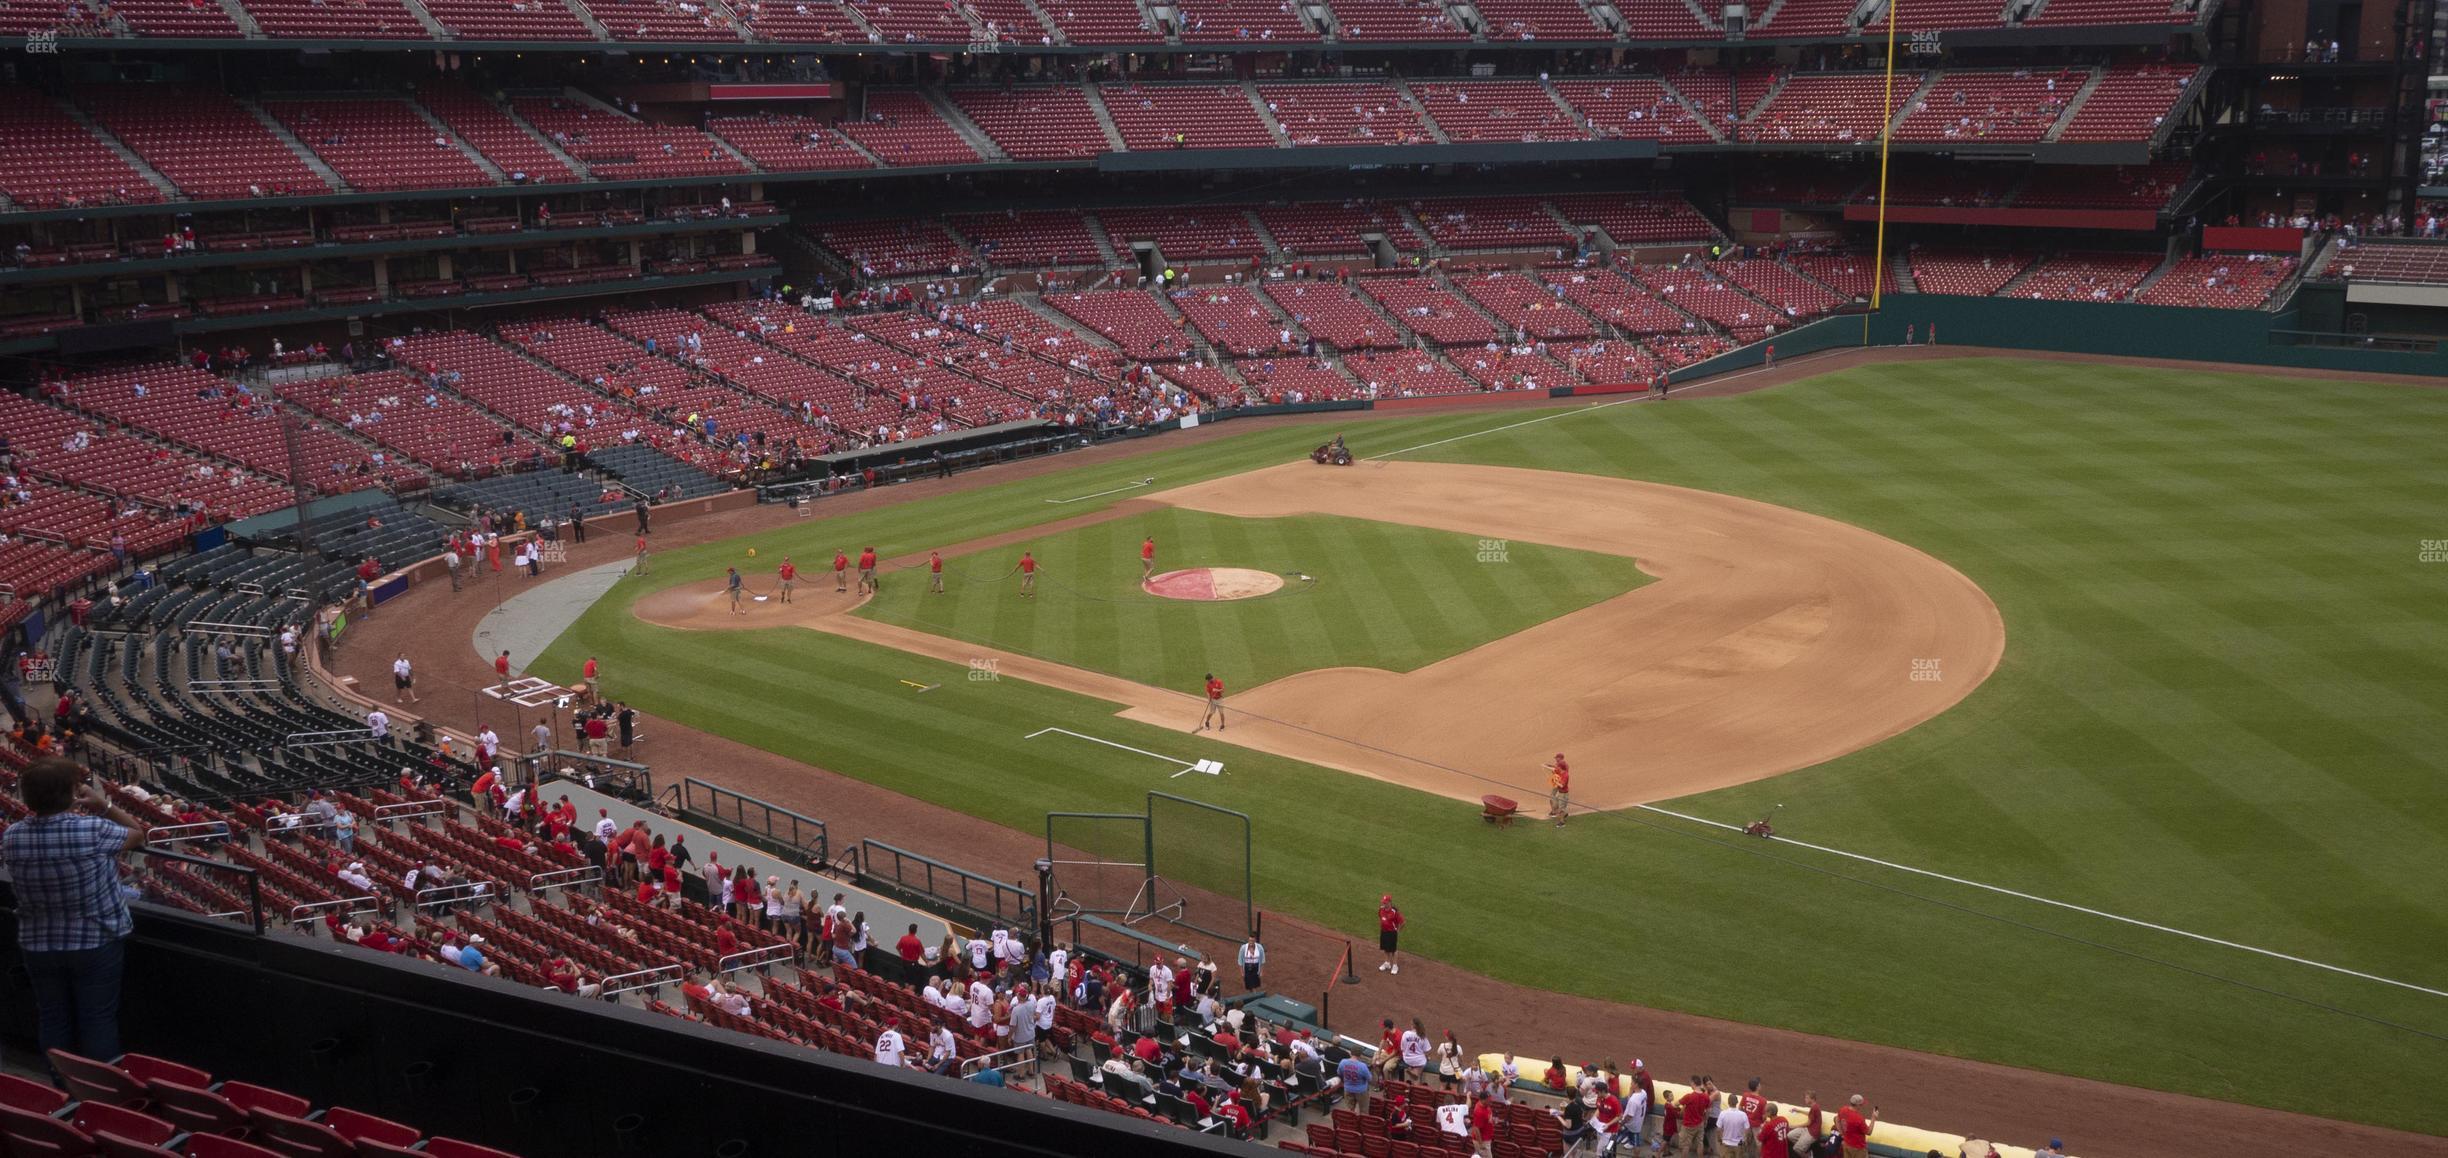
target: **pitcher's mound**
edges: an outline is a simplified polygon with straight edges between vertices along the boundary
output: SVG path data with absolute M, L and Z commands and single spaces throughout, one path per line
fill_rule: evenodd
M 1253 598 L 1274 592 L 1283 586 L 1283 578 L 1275 573 L 1242 568 L 1216 567 L 1183 569 L 1159 573 L 1143 581 L 1144 590 L 1161 597 L 1195 601 L 1217 601 Z

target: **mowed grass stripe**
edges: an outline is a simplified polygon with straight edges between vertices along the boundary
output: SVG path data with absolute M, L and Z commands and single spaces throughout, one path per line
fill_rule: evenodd
M 2448 393 L 2053 362 L 1970 360 L 1864 368 L 1741 397 L 1618 406 L 1409 455 L 1641 478 L 1780 503 L 1872 528 L 1947 560 L 1988 590 L 2008 619 L 2008 653 L 1991 681 L 1942 717 L 1850 758 L 1674 805 L 1700 815 L 1739 820 L 1787 803 L 1779 826 L 1800 837 L 2440 987 L 2448 822 L 2431 802 L 2448 770 L 2446 565 L 2417 564 L 2419 541 L 2448 538 L 2435 498 L 2447 488 Z M 1560 832 L 1483 832 L 1449 802 L 1216 746 L 1235 772 L 1199 792 L 1256 816 L 1267 906 L 1360 930 L 1384 881 L 1405 881 L 1419 951 L 1523 983 L 2436 1132 L 2429 1087 L 2440 1043 L 2363 1017 L 2448 1034 L 2448 1002 L 1876 869 L 1778 860 L 1799 850 L 1603 816 Z M 767 652 L 818 674 L 790 687 L 790 706 L 745 719 L 690 700 L 740 694 L 656 678 L 647 711 L 722 721 L 745 739 L 1032 832 L 1048 807 L 1133 808 L 1149 785 L 1146 762 L 1123 753 L 1037 752 L 1012 736 L 1051 723 L 1167 751 L 1182 737 L 1113 720 L 1109 708 L 1012 683 L 892 700 L 883 685 L 914 662 L 828 639 L 804 646 L 645 629 L 612 600 L 595 609 L 541 662 L 573 667 L 589 651 L 613 658 L 614 689 L 675 651 Z M 1041 502 L 1153 472 L 1171 484 L 1294 459 L 1332 430 L 1285 429 L 858 517 L 847 536 L 924 547 L 1083 512 Z M 1519 421 L 1518 415 L 1452 415 L 1355 427 L 1363 455 Z M 1378 645 L 1345 619 L 1284 618 L 1288 635 L 1344 649 Z M 1740 901 L 1751 936 L 1708 936 L 1718 900 Z M 1497 876 L 1451 873 L 1454 864 L 1537 866 Z M 2208 981 L 2207 972 L 2345 1011 Z M 702 554 L 718 572 L 737 544 Z

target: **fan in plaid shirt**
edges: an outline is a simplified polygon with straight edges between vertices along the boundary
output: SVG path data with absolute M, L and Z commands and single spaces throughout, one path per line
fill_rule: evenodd
M 0 832 L 0 859 L 12 876 L 18 905 L 19 939 L 37 1008 L 39 1042 L 45 1050 L 60 1048 L 105 1061 L 120 1055 L 117 1020 L 125 940 L 133 925 L 120 888 L 117 857 L 143 843 L 144 825 L 111 803 L 87 771 L 66 758 L 37 759 L 20 777 L 20 791 L 33 816 Z

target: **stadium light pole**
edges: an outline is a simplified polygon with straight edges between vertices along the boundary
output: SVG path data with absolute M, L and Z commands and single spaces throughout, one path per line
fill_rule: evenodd
M 1884 239 L 1888 201 L 1888 161 L 1896 110 L 1893 103 L 1893 88 L 1898 0 L 1888 0 L 1884 84 L 1882 108 L 1885 115 L 1880 135 L 1879 170 L 1874 251 L 1873 285 L 1869 313 L 1864 315 L 1863 345 L 1869 344 L 1871 318 L 1881 309 L 1884 268 Z

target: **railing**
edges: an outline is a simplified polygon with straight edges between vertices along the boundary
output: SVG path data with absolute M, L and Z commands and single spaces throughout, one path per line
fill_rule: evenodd
M 422 909 L 465 903 L 475 906 L 490 904 L 503 894 L 501 883 L 496 881 L 472 881 L 466 883 L 419 889 L 415 892 L 415 908 Z
M 655 967 L 630 973 L 608 976 L 603 979 L 600 996 L 611 997 L 621 993 L 675 983 L 685 979 L 686 971 L 684 967 L 676 964 Z
M 718 960 L 716 973 L 723 974 L 788 962 L 796 955 L 796 948 L 788 943 L 778 943 L 727 955 Z
M 229 824 L 219 821 L 153 827 L 147 831 L 146 842 L 147 846 L 164 845 L 190 841 L 227 839 L 230 835 Z
M 380 912 L 383 907 L 379 897 L 369 894 L 326 901 L 301 904 L 291 907 L 288 916 L 289 922 L 295 924 L 314 914 L 326 910 L 337 909 L 345 915 L 366 912 Z
M 177 863 L 199 871 L 199 875 L 222 874 L 235 874 L 243 879 L 247 909 L 242 912 L 220 912 L 204 914 L 211 918 L 236 917 L 247 923 L 254 932 L 261 935 L 266 929 L 261 882 L 259 871 L 252 867 L 146 846 L 135 851 L 148 862 L 165 861 Z M 170 906 L 163 906 L 174 911 L 189 911 Z
M 383 804 L 375 806 L 373 818 L 376 822 L 385 822 L 446 814 L 451 806 L 448 801 L 436 798 L 432 799 L 403 801 L 395 804 Z
M 1038 1046 L 1032 1043 L 974 1057 L 961 1061 L 956 1072 L 958 1077 L 967 1078 L 990 1068 L 1008 1073 L 1034 1063 L 1038 1053 Z
M 603 880 L 604 872 L 590 865 L 530 874 L 527 886 L 528 892 L 539 894 L 552 889 L 569 887 Z
M 329 746 L 374 741 L 378 739 L 369 728 L 348 729 L 319 732 L 294 733 L 284 737 L 283 746 L 287 748 L 299 748 Z M 264 683 L 277 681 L 194 681 L 193 686 L 200 686 L 212 682 L 251 682 Z
M 2270 345 L 2418 353 L 2437 353 L 2440 339 L 2382 336 L 2365 334 L 2273 329 L 2267 332 Z
M 689 776 L 682 781 L 680 797 L 682 813 L 716 822 L 751 837 L 760 839 L 770 848 L 785 851 L 800 858 L 803 864 L 821 867 L 827 863 L 829 847 L 825 823 Z
M 1034 930 L 1036 919 L 1035 894 L 1027 889 L 948 864 L 870 838 L 862 841 L 859 880 L 862 885 L 880 882 L 900 890 L 957 907 L 1007 929 Z

